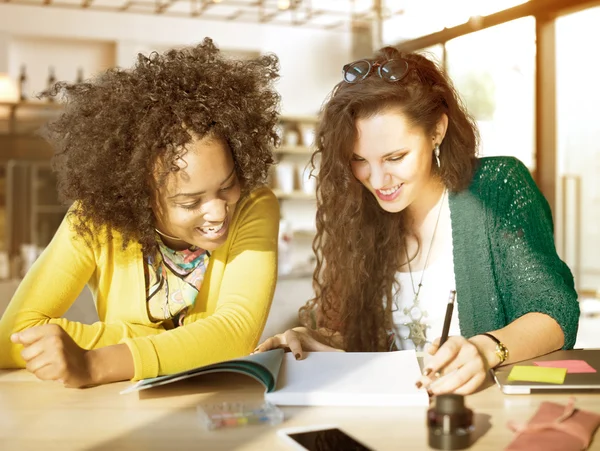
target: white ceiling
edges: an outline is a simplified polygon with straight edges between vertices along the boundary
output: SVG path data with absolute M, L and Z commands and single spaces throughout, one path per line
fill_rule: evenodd
M 348 29 L 354 20 L 373 20 L 377 15 L 375 11 L 375 0 L 3 0 L 11 3 L 63 8 L 83 8 L 89 10 L 98 10 L 145 14 L 160 14 L 168 16 L 197 17 L 207 20 L 226 21 L 255 22 L 281 25 L 337 29 Z M 408 0 L 381 0 L 382 12 L 386 18 L 403 13 L 403 5 Z

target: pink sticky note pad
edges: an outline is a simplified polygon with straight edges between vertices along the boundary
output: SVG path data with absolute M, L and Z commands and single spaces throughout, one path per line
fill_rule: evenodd
M 568 374 L 587 373 L 596 373 L 597 371 L 584 360 L 558 360 L 554 361 L 542 361 L 532 362 L 537 366 L 543 367 L 560 368 L 566 368 Z

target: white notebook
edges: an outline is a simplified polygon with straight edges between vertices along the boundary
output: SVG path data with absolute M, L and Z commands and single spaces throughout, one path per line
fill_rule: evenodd
M 285 353 L 281 348 L 261 353 L 241 357 L 177 373 L 140 381 L 120 393 L 128 393 L 152 388 L 191 378 L 201 378 L 201 375 L 218 372 L 232 372 L 246 375 L 260 382 L 265 388 L 265 399 L 279 405 L 313 406 L 427 406 L 429 402 L 427 392 L 416 388 L 415 384 L 421 373 L 415 350 L 373 353 L 320 352 L 307 353 L 306 359 L 296 361 L 292 353 Z
M 429 398 L 426 391 L 417 389 L 415 384 L 421 373 L 415 350 L 373 353 L 318 352 L 308 353 L 304 360 L 296 361 L 292 353 L 285 353 L 277 378 L 275 390 L 265 394 L 265 399 L 277 405 L 314 406 L 429 406 Z

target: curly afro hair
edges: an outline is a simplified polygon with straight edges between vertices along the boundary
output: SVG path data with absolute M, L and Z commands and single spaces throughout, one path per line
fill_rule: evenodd
M 77 202 L 79 207 L 70 211 L 78 220 L 73 222 L 77 234 L 86 239 L 94 238 L 94 230 L 106 230 L 110 238 L 114 229 L 122 235 L 124 248 L 131 241 L 140 243 L 145 254 L 155 250 L 154 217 L 151 206 L 154 190 L 165 181 L 166 175 L 153 176 L 157 160 L 176 171 L 175 160 L 185 153 L 185 146 L 195 137 L 215 136 L 227 142 L 232 151 L 238 176 L 245 193 L 264 183 L 270 166 L 273 162 L 272 149 L 280 142 L 275 130 L 278 119 L 279 96 L 273 88 L 279 69 L 277 56 L 269 55 L 247 60 L 232 59 L 225 57 L 208 37 L 202 43 L 194 47 L 167 51 L 163 54 L 138 55 L 136 64 L 131 70 L 111 69 L 86 82 L 77 84 L 59 83 L 44 96 L 55 96 L 60 93 L 66 100 L 65 111 L 60 117 L 46 126 L 42 134 L 56 150 L 52 166 L 57 174 L 59 196 L 67 203 Z

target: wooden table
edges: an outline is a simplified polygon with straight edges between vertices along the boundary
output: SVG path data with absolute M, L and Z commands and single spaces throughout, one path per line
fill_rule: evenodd
M 143 392 L 119 396 L 119 391 L 128 386 L 128 382 L 81 390 L 67 389 L 56 383 L 39 381 L 25 370 L 15 371 L 0 371 L 0 446 L 1 450 L 84 450 L 88 451 L 111 450 L 247 450 L 268 451 L 289 449 L 276 435 L 276 428 L 334 423 L 375 450 L 427 450 L 426 408 L 284 408 L 286 419 L 283 425 L 274 427 L 264 425 L 207 432 L 198 420 L 196 406 L 200 403 L 212 403 L 226 401 L 259 401 L 263 394 L 262 386 L 247 377 L 236 375 L 208 375 L 194 381 L 188 381 Z M 511 440 L 513 434 L 505 427 L 508 419 L 525 422 L 544 399 L 566 404 L 568 395 L 505 396 L 493 385 L 466 399 L 467 405 L 474 410 L 477 439 L 471 450 L 502 450 Z M 600 395 L 579 395 L 577 402 L 578 407 L 600 413 Z M 589 449 L 600 450 L 600 432 Z

